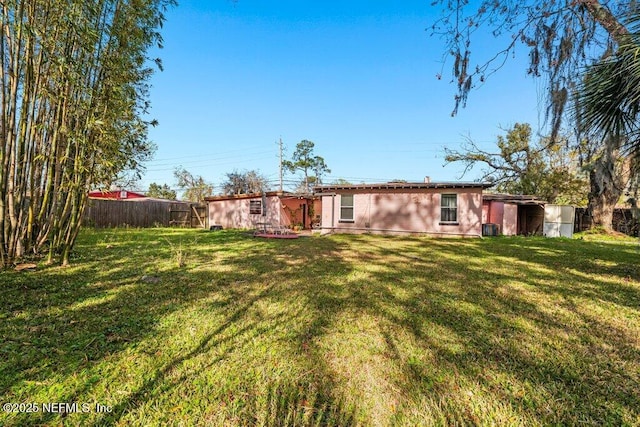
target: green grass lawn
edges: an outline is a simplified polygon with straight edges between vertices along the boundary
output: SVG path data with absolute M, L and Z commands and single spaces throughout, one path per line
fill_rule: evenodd
M 262 241 L 242 232 L 159 229 L 83 230 L 70 268 L 40 266 L 36 272 L 0 271 L 0 403 L 34 403 L 38 413 L 0 412 L 0 425 L 551 425 L 640 425 L 640 247 L 629 243 L 533 238 L 439 239 L 353 235 Z M 88 404 L 69 413 L 42 412 L 42 403 Z M 109 406 L 111 412 L 96 412 L 95 404 Z

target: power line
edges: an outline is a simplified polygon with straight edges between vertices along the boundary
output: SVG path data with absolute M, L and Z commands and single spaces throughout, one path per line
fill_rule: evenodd
M 226 151 L 219 151 L 215 153 L 205 154 L 197 154 L 185 156 L 177 157 L 166 158 L 154 159 L 150 161 L 157 161 L 161 162 L 166 161 L 171 161 L 179 159 L 194 158 L 201 158 L 204 156 L 209 157 L 213 157 L 217 156 L 221 154 L 225 154 L 239 152 L 245 152 L 252 149 L 257 148 L 264 148 L 264 145 L 252 145 L 254 146 L 249 146 L 242 148 L 235 149 Z
M 247 158 L 243 156 L 240 160 L 232 160 L 236 158 L 234 157 L 224 159 L 229 161 L 222 162 L 207 160 L 198 161 L 190 162 L 183 162 L 179 165 L 174 165 L 169 167 L 151 168 L 146 169 L 147 172 L 153 172 L 170 171 L 174 170 L 176 166 L 190 165 L 188 169 L 197 169 L 208 168 L 212 166 L 219 166 L 233 164 L 239 164 L 248 162 L 252 161 L 263 160 L 270 158 L 265 156 Z M 203 162 L 207 164 L 202 165 Z M 268 152 L 270 154 L 272 153 Z
M 199 159 L 220 158 L 220 155 L 235 153 L 246 153 L 246 152 L 256 148 L 264 148 L 264 145 L 254 145 L 238 149 L 223 151 L 219 151 L 215 153 L 204 153 L 185 156 L 166 158 L 161 158 L 149 160 L 149 163 L 155 163 L 172 162 L 176 160 L 195 158 Z M 408 146 L 432 146 L 437 145 L 442 146 L 460 144 L 461 141 L 427 141 L 423 142 L 404 142 L 399 144 L 395 142 L 392 143 L 397 147 Z M 402 150 L 394 149 L 392 150 L 370 150 L 376 152 L 414 152 L 417 151 L 412 149 Z M 490 143 L 496 142 L 494 141 L 473 141 L 479 144 Z M 436 151 L 434 148 L 429 150 L 419 150 L 422 151 Z M 387 146 L 391 142 L 384 142 Z
M 248 155 L 256 156 L 257 155 L 263 155 L 272 154 L 272 151 L 268 151 L 252 152 L 247 153 L 247 152 L 224 156 L 206 157 L 200 156 L 198 160 L 189 161 L 183 162 L 170 161 L 156 162 L 151 162 L 153 167 L 160 167 L 178 164 L 196 164 L 206 162 L 214 162 L 218 160 L 226 160 L 246 157 Z

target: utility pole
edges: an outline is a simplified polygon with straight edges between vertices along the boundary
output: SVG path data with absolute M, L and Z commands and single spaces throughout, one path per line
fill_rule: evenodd
M 283 147 L 282 140 L 280 137 L 279 142 L 279 190 L 282 194 L 283 190 Z

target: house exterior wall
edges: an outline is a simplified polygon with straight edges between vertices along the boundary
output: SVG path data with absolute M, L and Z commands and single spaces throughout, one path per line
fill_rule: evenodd
M 518 205 L 510 203 L 504 203 L 502 234 L 508 236 L 517 235 L 518 211 Z
M 482 188 L 452 188 L 450 189 L 405 189 L 401 190 L 383 189 L 363 191 L 345 190 L 333 195 L 326 194 L 322 196 L 322 233 L 336 232 L 347 233 L 375 232 L 382 233 L 419 233 L 442 236 L 480 236 L 482 224 Z M 457 194 L 457 224 L 446 224 L 441 222 L 441 194 Z M 353 194 L 353 221 L 341 221 L 341 194 Z
M 322 207 L 321 200 L 318 198 L 289 196 L 281 198 L 281 202 L 286 216 L 282 225 L 293 226 L 301 226 L 305 229 L 309 229 L 313 227 L 313 224 L 319 222 L 319 217 L 321 214 Z
M 322 211 L 323 207 L 321 198 L 317 198 L 313 200 L 313 208 L 311 218 L 311 222 L 310 226 L 313 228 L 317 228 L 321 225 L 322 221 Z
M 482 224 L 496 224 L 498 227 L 498 233 L 503 234 L 504 225 L 505 203 L 501 201 L 493 200 L 483 200 Z
M 314 216 L 320 215 L 321 207 L 321 201 L 317 198 L 270 192 L 264 196 L 259 194 L 228 196 L 214 196 L 206 198 L 209 226 L 220 225 L 224 228 L 251 229 L 265 223 L 272 226 L 276 225 L 290 227 L 302 225 L 306 228 L 311 228 Z M 251 202 L 261 201 L 266 201 L 266 215 L 249 213 Z
M 492 201 L 490 207 L 490 212 L 489 219 L 488 223 L 497 224 L 502 228 L 504 215 L 505 203 L 497 201 Z
M 257 223 L 262 223 L 267 222 L 271 224 L 289 225 L 289 222 L 284 214 L 279 198 L 275 196 L 266 197 L 266 215 L 258 214 L 250 214 L 250 201 L 263 201 L 261 196 L 250 198 L 241 198 L 221 200 L 212 200 L 208 201 L 208 213 L 210 225 L 220 225 L 224 228 L 239 229 L 246 229 L 257 228 Z
M 308 217 L 308 213 L 306 211 L 307 207 L 305 199 L 291 198 L 286 198 L 281 200 L 282 206 L 286 217 L 285 221 L 282 225 L 290 226 L 293 225 L 302 225 L 303 219 L 303 212 L 305 217 Z
M 490 201 L 483 201 L 482 210 L 482 223 L 484 224 L 489 223 L 489 218 L 490 212 L 489 214 L 491 203 Z
M 513 203 L 504 202 L 499 200 L 485 200 L 483 203 L 483 215 L 482 220 L 483 224 L 497 224 L 499 228 L 499 233 L 506 236 L 516 235 L 518 230 L 518 206 Z

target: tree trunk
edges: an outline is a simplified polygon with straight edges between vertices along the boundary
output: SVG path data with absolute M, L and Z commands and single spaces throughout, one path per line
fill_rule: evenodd
M 610 183 L 597 178 L 595 171 L 591 171 L 589 176 L 591 191 L 589 195 L 589 211 L 592 217 L 592 227 L 597 227 L 608 231 L 612 231 L 613 213 L 615 206 L 620 194 L 616 191 L 612 189 L 607 190 L 607 186 L 610 186 Z
M 600 227 L 607 231 L 612 231 L 613 214 L 615 206 L 622 195 L 628 183 L 630 176 L 630 161 L 621 157 L 616 149 L 611 148 L 611 144 L 607 144 L 602 155 L 595 160 L 592 168 L 589 174 L 590 188 L 589 199 L 589 211 L 592 217 L 592 227 Z

